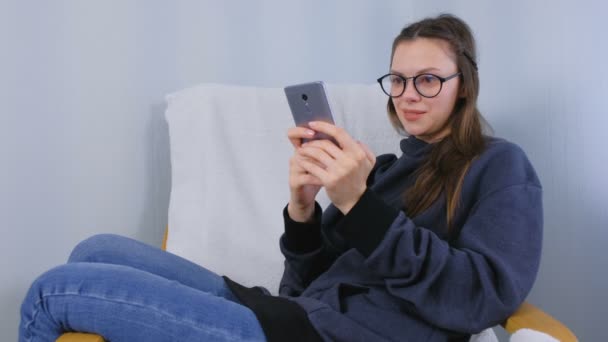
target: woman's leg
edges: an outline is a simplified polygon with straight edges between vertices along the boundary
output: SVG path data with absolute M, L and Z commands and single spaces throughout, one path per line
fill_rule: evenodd
M 266 341 L 263 332 L 253 312 L 246 307 L 226 299 L 147 272 L 126 266 L 97 263 L 70 263 L 51 270 L 39 277 L 29 290 L 21 308 L 20 342 L 53 341 L 64 331 L 77 331 L 98 333 L 111 342 L 137 341 Z
M 123 236 L 108 234 L 100 234 L 84 240 L 75 247 L 69 258 L 68 263 L 80 262 L 103 263 L 128 266 L 158 275 L 164 278 L 177 281 L 184 285 L 235 301 L 237 300 L 224 283 L 223 278 L 196 264 L 178 256 L 157 248 Z

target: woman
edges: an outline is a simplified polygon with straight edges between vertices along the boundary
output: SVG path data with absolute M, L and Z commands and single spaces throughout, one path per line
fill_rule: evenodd
M 91 238 L 77 246 L 67 264 L 47 272 L 34 283 L 23 304 L 20 341 L 52 340 L 65 330 L 94 331 L 113 341 L 430 341 L 467 340 L 471 334 L 502 322 L 521 304 L 533 284 L 539 264 L 542 234 L 541 184 L 523 151 L 511 142 L 482 135 L 482 119 L 476 105 L 479 87 L 474 40 L 468 26 L 456 17 L 445 15 L 417 22 L 405 28 L 394 40 L 389 73 L 378 80 L 388 97 L 388 115 L 395 128 L 410 135 L 401 141 L 402 156 L 382 155 L 376 159 L 365 145 L 354 140 L 342 129 L 322 122 L 310 123 L 310 129 L 297 127 L 287 132 L 295 150 L 290 162 L 290 201 L 284 210 L 285 230 L 279 245 L 285 257 L 285 270 L 277 298 L 260 287 L 248 289 L 178 257 L 122 237 L 104 235 Z M 314 200 L 322 186 L 333 203 L 324 212 Z M 333 137 L 339 145 L 323 139 L 301 144 L 303 138 L 311 137 L 317 130 Z

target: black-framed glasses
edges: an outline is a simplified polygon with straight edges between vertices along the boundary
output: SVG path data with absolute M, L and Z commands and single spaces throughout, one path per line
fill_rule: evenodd
M 399 75 L 389 73 L 377 79 L 377 80 L 385 94 L 392 98 L 400 97 L 405 91 L 408 79 L 413 79 L 414 89 L 422 96 L 428 98 L 432 98 L 438 95 L 442 88 L 443 83 L 462 74 L 462 72 L 458 72 L 445 78 L 434 74 L 425 73 L 410 77 L 406 77 Z

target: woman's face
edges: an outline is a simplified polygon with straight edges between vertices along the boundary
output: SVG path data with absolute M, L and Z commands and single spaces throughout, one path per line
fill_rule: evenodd
M 421 96 L 413 86 L 413 79 L 407 79 L 405 91 L 400 97 L 392 99 L 398 118 L 407 133 L 429 143 L 436 142 L 450 133 L 450 128 L 444 126 L 452 112 L 459 94 L 460 84 L 460 77 L 455 77 L 443 83 L 440 93 L 436 97 L 428 98 Z M 417 38 L 412 40 L 399 43 L 395 50 L 391 65 L 391 73 L 400 75 L 404 77 L 411 77 L 426 73 L 430 73 L 442 77 L 446 77 L 457 73 L 458 69 L 448 43 L 439 39 Z

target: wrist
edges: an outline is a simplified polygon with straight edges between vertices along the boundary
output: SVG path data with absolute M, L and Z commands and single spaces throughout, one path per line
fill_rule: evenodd
M 343 203 L 339 205 L 335 205 L 340 211 L 343 215 L 347 215 L 350 211 L 357 203 L 361 198 L 367 189 L 366 186 L 358 195 L 353 197 L 353 199 L 347 202 Z
M 289 216 L 293 221 L 298 222 L 304 223 L 308 222 L 312 222 L 314 217 L 315 207 L 314 202 L 312 205 L 301 207 L 297 206 L 290 202 L 288 205 L 287 210 Z
M 354 206 L 357 203 L 355 202 L 351 203 L 347 203 L 339 205 L 341 206 L 336 206 L 340 212 L 344 215 L 347 215 Z

